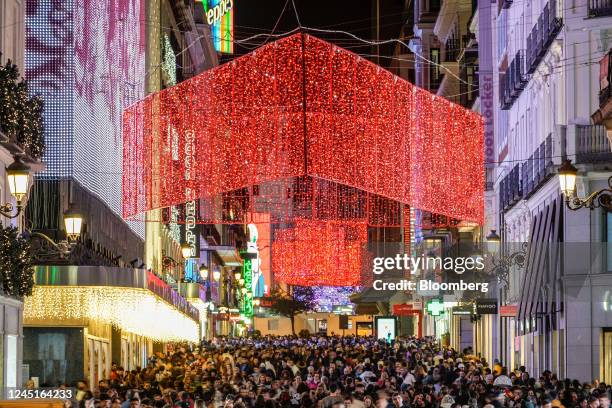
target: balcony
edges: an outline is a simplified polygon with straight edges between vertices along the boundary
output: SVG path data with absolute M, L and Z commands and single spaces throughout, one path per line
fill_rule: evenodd
M 610 64 L 612 53 L 612 48 L 602 58 L 599 63 L 600 67 L 599 68 L 600 85 L 599 98 L 599 109 L 591 115 L 592 119 L 595 124 L 605 124 L 608 128 L 612 127 L 612 89 L 611 85 L 612 77 L 612 70 L 610 70 Z
M 612 16 L 612 0 L 588 0 L 588 17 L 591 18 L 608 16 Z
M 607 136 L 607 132 L 605 126 L 593 125 L 589 125 L 581 126 L 577 125 L 575 135 L 575 143 L 576 157 L 575 162 L 579 164 L 587 164 L 612 163 L 612 153 Z
M 525 54 L 525 50 L 519 50 L 510 64 L 500 83 L 500 103 L 502 111 L 510 109 L 513 104 L 523 91 L 529 80 L 529 75 L 527 74 L 527 70 Z
M 544 8 L 527 39 L 527 50 L 526 57 L 527 73 L 531 74 L 535 71 L 562 27 L 562 18 L 557 16 L 557 4 L 556 0 L 551 0 Z
M 551 132 L 547 137 L 525 162 L 516 164 L 512 170 L 505 176 L 500 183 L 500 201 L 502 209 L 507 210 L 522 199 L 526 199 L 536 191 L 556 173 L 555 164 L 553 160 L 555 156 L 555 150 L 554 145 L 555 139 Z M 559 140 L 564 137 L 564 133 L 561 133 Z
M 470 64 L 475 63 L 478 59 L 478 45 L 475 38 L 475 34 L 471 33 L 470 34 L 462 36 L 462 44 L 460 52 L 457 57 L 457 61 L 461 64 Z
M 451 38 L 446 41 L 445 45 L 445 49 L 444 62 L 456 62 L 459 54 L 460 48 L 460 43 L 458 39 L 454 38 Z
M 517 164 L 504 178 L 500 183 L 500 201 L 502 209 L 508 209 L 521 199 L 523 195 L 521 179 L 520 178 L 520 164 Z
M 598 166 L 609 165 L 612 161 L 612 154 L 605 127 L 597 125 L 570 125 L 566 126 L 560 126 L 543 141 L 525 161 L 516 165 L 501 181 L 499 186 L 500 202 L 502 210 L 508 210 L 519 200 L 528 198 L 532 195 L 552 177 L 556 174 L 556 167 L 566 157 L 575 158 L 574 163 L 581 165 Z

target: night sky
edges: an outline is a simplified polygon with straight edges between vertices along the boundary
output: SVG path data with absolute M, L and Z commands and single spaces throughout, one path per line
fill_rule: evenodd
M 302 26 L 334 30 L 348 31 L 362 38 L 374 40 L 376 35 L 374 26 L 376 21 L 376 0 L 295 0 Z M 270 33 L 274 26 L 285 4 L 285 0 L 234 0 L 235 15 L 234 20 L 235 38 L 243 39 L 258 33 Z M 380 39 L 398 38 L 402 24 L 406 21 L 406 16 L 403 12 L 404 0 L 380 0 Z M 310 33 L 362 55 L 376 53 L 376 49 L 341 33 Z M 281 34 L 299 26 L 290 0 L 274 33 Z M 244 45 L 235 44 L 236 55 L 240 55 L 248 52 L 267 41 L 274 41 L 265 37 L 259 37 Z M 394 44 L 380 47 L 380 55 L 393 55 Z M 380 65 L 387 66 L 390 60 L 385 58 L 380 58 Z

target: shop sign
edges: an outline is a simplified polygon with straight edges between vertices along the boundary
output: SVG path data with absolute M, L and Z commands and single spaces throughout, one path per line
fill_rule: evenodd
M 414 310 L 422 310 L 423 308 L 423 302 L 421 301 L 410 301 L 412 302 L 407 302 L 407 304 L 410 304 Z
M 234 29 L 233 17 L 235 5 L 235 0 L 201 0 L 204 8 L 205 20 L 210 26 L 214 47 L 216 51 L 223 53 L 233 53 Z
M 428 301 L 426 307 L 426 311 L 432 316 L 439 316 L 443 314 L 444 314 L 444 307 L 445 309 L 444 302 L 440 299 L 435 298 Z
M 476 301 L 475 307 L 476 311 L 475 309 L 476 314 L 482 315 L 487 314 L 498 314 L 497 299 L 480 299 Z
M 414 303 L 421 303 L 419 302 L 410 302 L 402 304 L 396 304 L 392 306 L 393 311 L 393 315 L 398 316 L 411 316 L 419 313 L 422 308 L 422 304 L 418 309 L 419 305 L 415 305 Z
M 499 308 L 499 313 L 501 317 L 516 317 L 517 315 L 518 310 L 518 306 L 516 305 L 501 305 Z
M 218 22 L 232 9 L 233 5 L 232 0 L 222 0 L 213 6 L 208 8 L 206 15 L 207 21 L 210 26 Z
M 452 308 L 452 314 L 455 315 L 471 315 L 472 313 L 472 307 L 468 306 L 456 306 Z
M 349 314 L 347 315 L 352 315 L 353 313 L 353 306 L 349 305 L 333 305 L 332 308 L 332 313 L 337 314 L 344 315 Z

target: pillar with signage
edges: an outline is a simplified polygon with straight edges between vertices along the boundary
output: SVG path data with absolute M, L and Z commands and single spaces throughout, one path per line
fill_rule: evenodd
M 495 339 L 497 338 L 495 326 L 496 321 L 495 317 L 498 313 L 498 304 L 497 299 L 478 299 L 474 305 L 474 313 L 477 318 L 475 326 L 474 352 L 479 353 L 489 361 L 493 361 L 493 359 L 496 354 L 497 343 Z
M 422 324 L 423 320 L 422 311 L 422 302 L 418 301 L 410 302 L 399 304 L 394 304 L 392 307 L 392 312 L 394 316 L 398 316 L 400 320 L 400 325 L 399 329 L 400 335 L 415 335 L 422 338 Z

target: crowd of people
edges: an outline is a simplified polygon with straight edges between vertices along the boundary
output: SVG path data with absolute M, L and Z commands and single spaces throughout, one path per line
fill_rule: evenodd
M 359 408 L 367 407 L 388 408 L 538 408 L 609 408 L 611 388 L 600 382 L 586 383 L 559 378 L 547 370 L 538 377 L 533 377 L 522 367 L 512 371 L 498 361 L 488 362 L 471 354 L 470 348 L 459 352 L 447 347 L 442 347 L 432 338 L 403 338 L 390 342 L 372 337 L 317 336 L 305 338 L 292 337 L 228 338 L 202 343 L 200 348 L 178 347 L 171 353 L 154 355 L 146 366 L 129 372 L 113 364 L 110 378 L 99 382 L 92 393 L 85 382 L 79 383 L 76 394 L 79 407 L 148 408 Z

